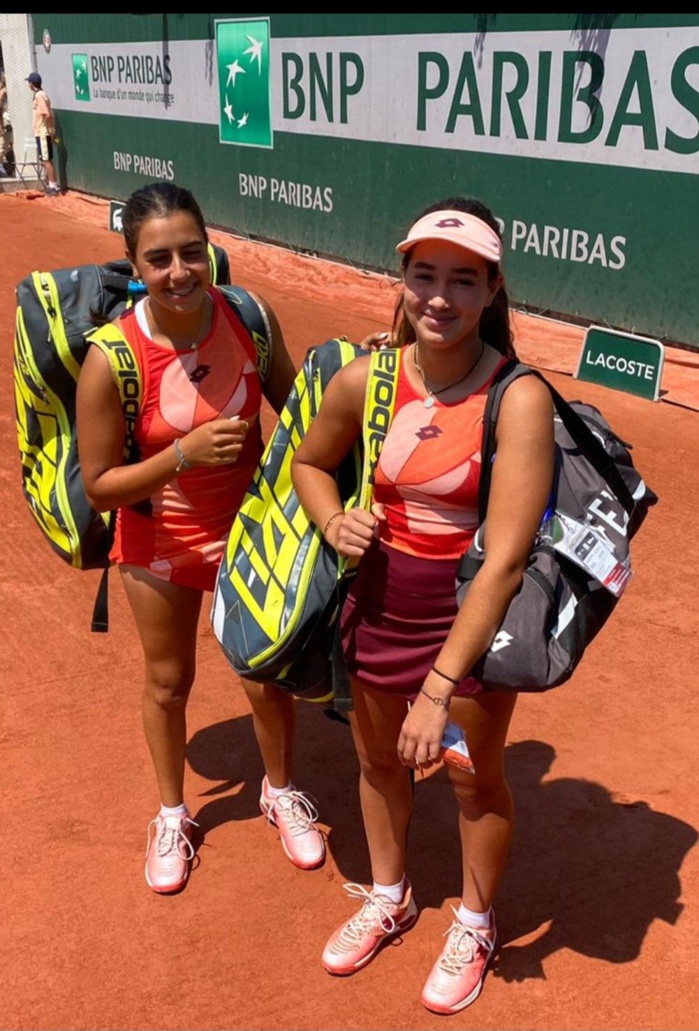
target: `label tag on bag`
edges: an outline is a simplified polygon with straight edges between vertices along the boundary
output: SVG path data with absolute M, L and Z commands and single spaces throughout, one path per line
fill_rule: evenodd
M 585 570 L 588 574 L 596 579 L 616 597 L 620 597 L 633 574 L 629 567 L 617 559 L 608 541 L 602 532 L 588 524 L 577 521 L 558 512 L 542 526 L 541 536 L 550 540 L 556 550 Z

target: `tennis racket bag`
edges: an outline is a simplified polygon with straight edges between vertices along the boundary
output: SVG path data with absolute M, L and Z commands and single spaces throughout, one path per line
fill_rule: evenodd
M 399 355 L 394 349 L 368 353 L 344 339 L 333 339 L 309 350 L 231 530 L 219 572 L 211 612 L 212 630 L 232 668 L 242 679 L 272 683 L 308 701 L 317 702 L 337 712 L 350 707 L 348 685 L 336 633 L 342 604 L 354 570 L 326 543 L 319 528 L 306 515 L 295 492 L 291 476 L 291 460 L 319 408 L 323 393 L 334 373 L 361 355 L 370 363 L 362 438 L 345 458 L 336 476 L 344 509 L 370 504 L 374 468 L 392 415 Z
M 486 690 L 541 692 L 569 681 L 589 645 L 609 619 L 631 577 L 630 543 L 658 498 L 635 468 L 630 452 L 632 445 L 618 437 L 598 408 L 580 401 L 566 401 L 542 375 L 528 366 L 510 360 L 501 370 L 490 389 L 484 416 L 481 477 L 479 499 L 481 525 L 470 547 L 460 561 L 457 573 L 457 600 L 462 603 L 485 558 L 484 527 L 492 462 L 495 455 L 495 430 L 502 396 L 509 385 L 521 375 L 537 375 L 547 386 L 554 402 L 555 468 L 552 495 L 520 586 L 490 647 L 470 671 Z

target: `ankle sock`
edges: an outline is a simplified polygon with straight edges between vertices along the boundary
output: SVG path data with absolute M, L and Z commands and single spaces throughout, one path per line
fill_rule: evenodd
M 272 798 L 277 798 L 282 795 L 294 790 L 291 780 L 284 788 L 276 788 L 271 785 L 267 777 L 266 794 Z
M 174 807 L 167 807 L 161 804 L 160 813 L 163 817 L 174 816 L 180 817 L 188 815 L 188 811 L 186 806 L 183 802 L 181 805 Z
M 462 901 L 456 914 L 456 916 L 459 922 L 478 930 L 488 930 L 492 929 L 492 907 L 485 912 L 475 912 L 465 907 Z
M 383 885 L 373 882 L 373 894 L 387 897 L 395 904 L 399 904 L 403 899 L 405 891 L 405 875 L 397 884 L 391 885 Z

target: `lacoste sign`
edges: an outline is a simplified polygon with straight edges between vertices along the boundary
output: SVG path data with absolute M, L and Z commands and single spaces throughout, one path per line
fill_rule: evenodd
M 574 378 L 625 391 L 654 401 L 658 401 L 664 358 L 664 347 L 659 341 L 598 326 L 589 326 L 586 332 Z

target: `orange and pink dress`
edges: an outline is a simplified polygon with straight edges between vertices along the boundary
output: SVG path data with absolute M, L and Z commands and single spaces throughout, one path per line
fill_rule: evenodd
M 387 521 L 379 523 L 380 534 L 360 563 L 342 611 L 342 641 L 349 672 L 371 688 L 415 699 L 452 626 L 458 610 L 455 595 L 457 561 L 470 544 L 478 526 L 478 494 L 481 465 L 481 444 L 485 404 L 492 376 L 464 400 L 446 405 L 437 398 L 429 409 L 411 385 L 401 361 L 393 418 L 381 452 L 375 476 L 374 501 L 383 504 Z M 466 676 L 456 690 L 457 696 L 480 693 L 480 684 Z
M 118 511 L 115 537 L 110 557 L 116 563 L 140 566 L 162 580 L 199 590 L 213 590 L 229 531 L 263 451 L 259 416 L 262 395 L 253 340 L 215 288 L 210 289 L 215 308 L 210 331 L 197 347 L 186 351 L 168 349 L 151 340 L 141 302 L 120 317 L 119 327 L 131 344 L 140 366 L 143 382 L 143 397 L 134 435 L 142 461 L 161 451 L 199 425 L 212 419 L 238 416 L 247 421 L 250 427 L 237 463 L 216 467 L 197 467 L 179 474 L 144 502 Z

